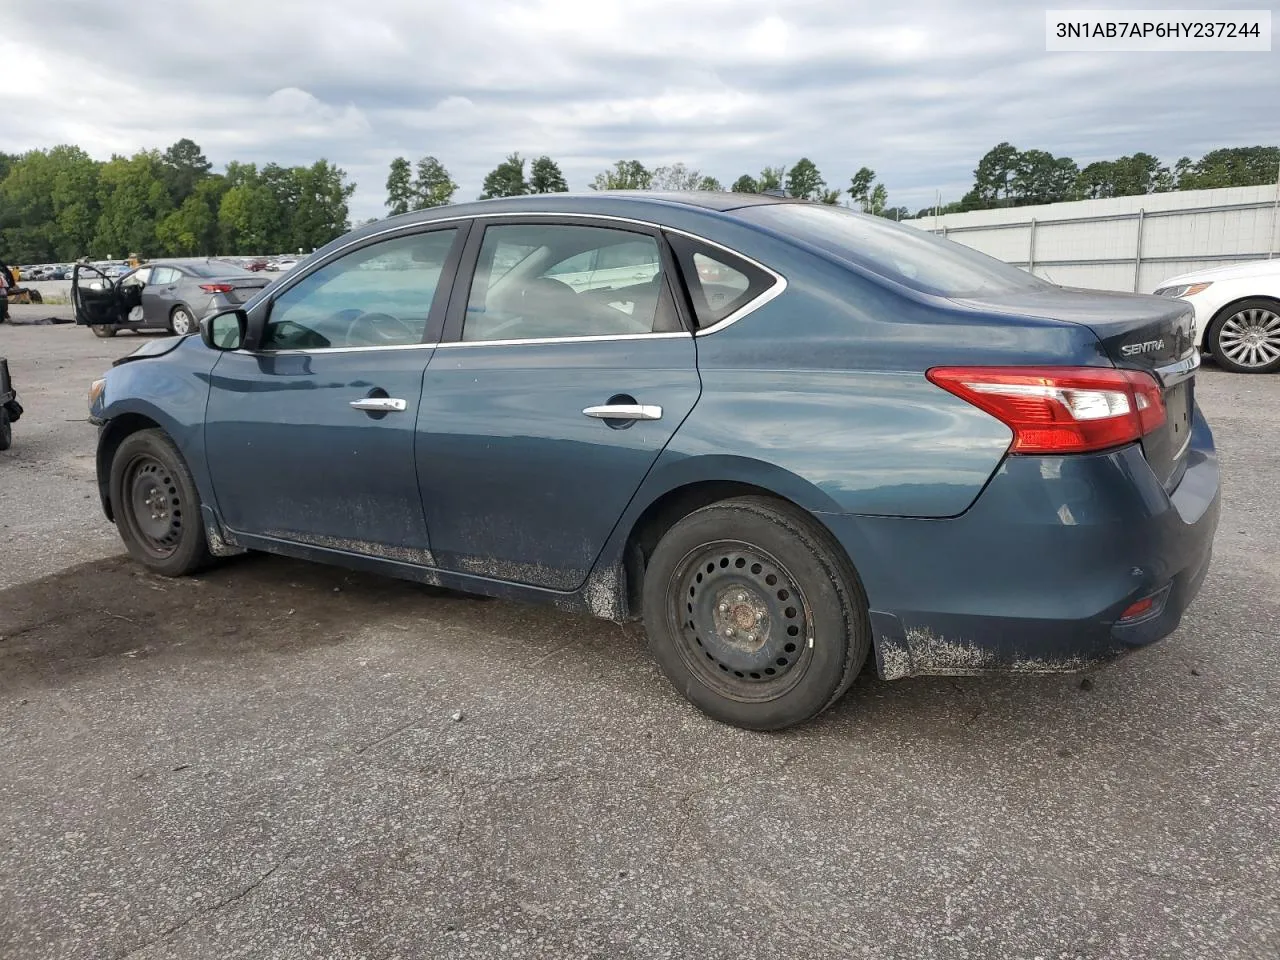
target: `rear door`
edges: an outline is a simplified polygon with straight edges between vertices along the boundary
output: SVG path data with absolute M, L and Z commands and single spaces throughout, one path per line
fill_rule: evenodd
M 700 388 L 693 337 L 682 321 L 672 294 L 670 258 L 658 231 L 583 218 L 525 220 L 495 219 L 474 228 L 450 305 L 445 338 L 427 370 L 418 422 L 418 471 L 436 565 L 461 572 L 560 590 L 582 586 L 610 533 L 651 466 L 698 399 Z M 587 277 L 606 251 L 610 274 Z
M 161 265 L 152 268 L 149 282 L 143 287 L 141 301 L 143 321 L 149 326 L 167 326 L 171 309 L 176 303 L 175 293 L 182 278 L 181 272 L 176 267 Z

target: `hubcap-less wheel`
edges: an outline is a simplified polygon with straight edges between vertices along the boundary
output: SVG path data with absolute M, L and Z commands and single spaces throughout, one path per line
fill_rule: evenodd
M 1280 314 L 1271 309 L 1255 307 L 1242 310 L 1225 320 L 1218 334 L 1218 347 L 1226 358 L 1241 367 L 1250 368 L 1264 367 L 1280 359 Z
M 158 459 L 141 454 L 133 460 L 126 469 L 124 486 L 127 493 L 131 521 L 140 543 L 147 552 L 161 559 L 171 556 L 179 546 L 182 530 L 182 504 L 177 482 L 168 469 Z
M 194 327 L 194 323 L 190 314 L 183 309 L 179 308 L 173 312 L 171 319 L 171 327 L 174 334 L 179 335 L 185 335 L 191 333 Z
M 760 548 L 733 540 L 702 545 L 687 555 L 677 567 L 671 581 L 670 613 L 673 634 L 680 639 L 679 650 L 689 669 L 720 695 L 743 701 L 765 701 L 784 695 L 802 678 L 811 656 L 808 640 L 811 615 L 803 593 L 783 566 Z

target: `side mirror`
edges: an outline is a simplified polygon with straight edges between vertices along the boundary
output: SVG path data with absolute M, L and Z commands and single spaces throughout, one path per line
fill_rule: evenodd
M 222 351 L 238 350 L 244 342 L 248 320 L 244 310 L 237 309 L 204 317 L 199 324 L 199 330 L 202 341 L 209 348 Z

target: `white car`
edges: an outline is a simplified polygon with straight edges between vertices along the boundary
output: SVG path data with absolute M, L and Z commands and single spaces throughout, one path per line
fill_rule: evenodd
M 1235 372 L 1264 373 L 1280 370 L 1280 258 L 1203 270 L 1168 278 L 1153 292 L 1157 295 L 1183 299 L 1194 307 L 1197 339 L 1205 352 L 1211 353 L 1222 368 Z

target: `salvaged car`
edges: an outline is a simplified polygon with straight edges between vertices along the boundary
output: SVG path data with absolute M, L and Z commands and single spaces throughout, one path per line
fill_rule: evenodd
M 12 444 L 12 424 L 22 417 L 23 409 L 18 400 L 16 392 L 11 379 L 8 362 L 5 358 L 0 358 L 0 452 L 9 449 Z
M 77 264 L 73 269 L 71 293 L 76 322 L 88 326 L 99 337 L 111 337 L 121 330 L 159 329 L 182 335 L 193 333 L 200 317 L 245 303 L 269 284 L 270 280 L 229 262 L 213 259 L 189 259 L 157 261 L 121 271 L 120 276 L 112 276 L 112 271 L 89 264 Z
M 241 549 L 266 551 L 617 619 L 643 618 L 654 656 L 678 690 L 712 717 L 748 728 L 777 729 L 812 718 L 843 695 L 870 655 L 881 678 L 988 671 L 1075 671 L 1170 634 L 1206 576 L 1218 514 L 1219 471 L 1212 437 L 1196 403 L 1191 309 L 1179 300 L 1058 288 L 952 242 L 884 220 L 810 202 L 720 193 L 516 197 L 445 207 L 380 221 L 343 236 L 241 307 L 203 319 L 199 336 L 151 341 L 92 385 L 89 412 L 101 426 L 96 467 L 102 503 L 132 555 L 155 573 L 177 577 Z

